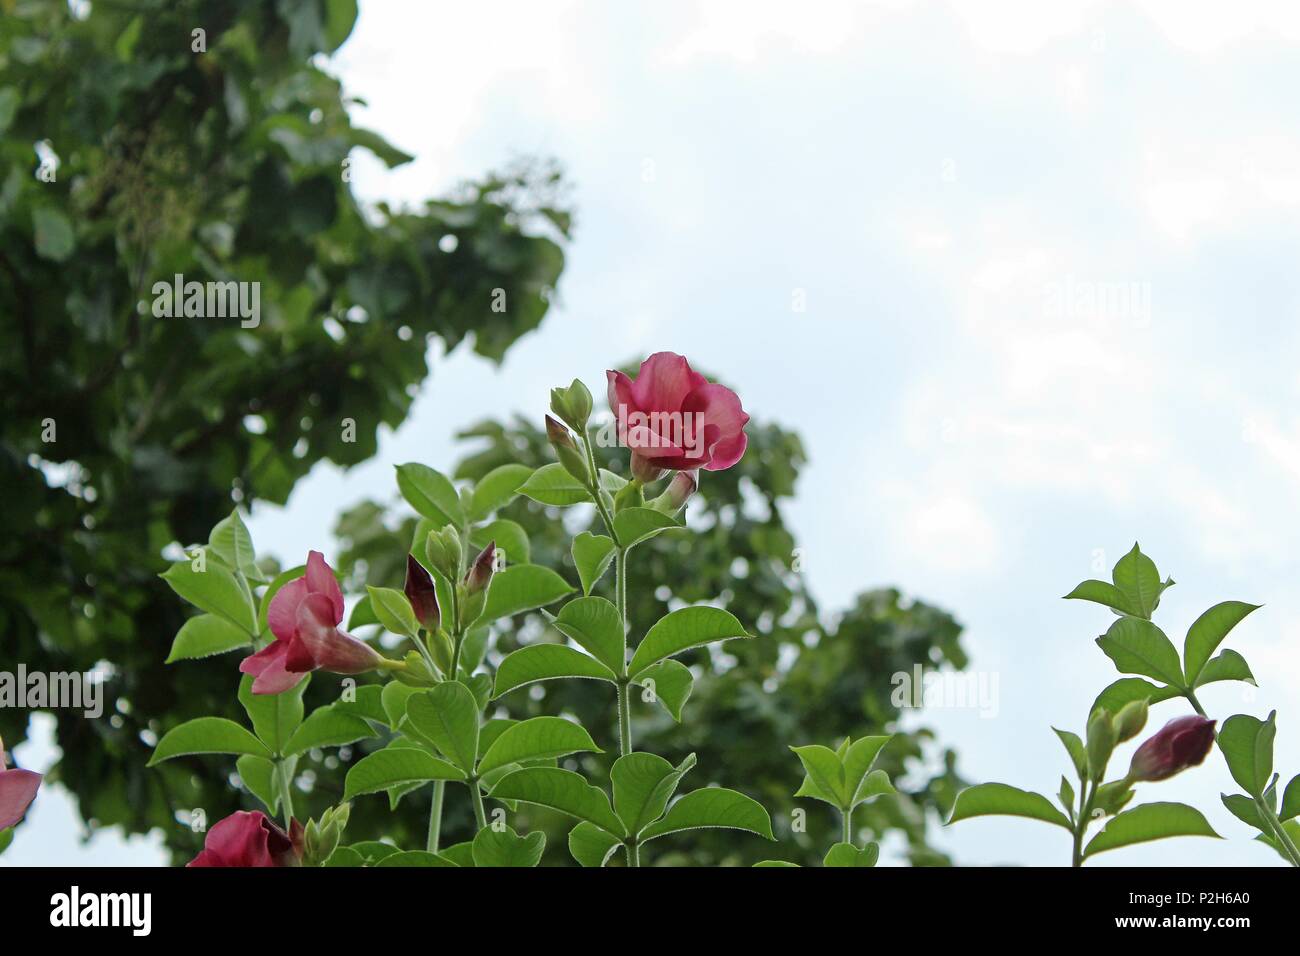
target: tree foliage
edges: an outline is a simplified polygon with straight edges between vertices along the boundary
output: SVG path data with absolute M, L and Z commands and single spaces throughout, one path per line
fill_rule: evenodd
M 234 503 L 285 502 L 296 481 L 319 459 L 350 466 L 374 454 L 379 426 L 400 424 L 424 376 L 432 339 L 449 349 L 464 341 L 494 360 L 542 320 L 561 269 L 568 215 L 554 208 L 558 176 L 544 168 L 491 177 L 417 209 L 363 208 L 350 189 L 350 159 L 359 148 L 394 166 L 411 157 L 348 119 L 346 96 L 322 58 L 347 38 L 356 15 L 355 0 L 62 2 L 57 0 L 3 0 L 0 53 L 0 383 L 6 408 L 0 423 L 0 524 L 0 623 L 7 661 L 40 661 L 42 669 L 83 671 L 109 661 L 111 720 L 59 720 L 59 779 L 75 793 L 85 820 L 137 831 L 164 825 L 170 842 L 189 849 L 189 834 L 175 826 L 174 807 L 203 807 L 211 818 L 233 808 L 235 797 L 214 764 L 203 773 L 163 776 L 145 769 L 152 741 L 187 715 L 233 713 L 228 686 L 214 670 L 161 665 L 184 614 L 158 575 L 180 548 L 200 541 Z M 181 273 L 185 280 L 258 283 L 261 322 L 246 329 L 238 318 L 154 317 L 151 290 Z M 0 710 L 0 736 L 13 743 L 24 736 L 28 712 Z

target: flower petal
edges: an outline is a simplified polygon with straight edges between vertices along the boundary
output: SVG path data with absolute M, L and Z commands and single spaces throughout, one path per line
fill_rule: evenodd
M 649 356 L 641 365 L 636 379 L 632 384 L 632 397 L 640 410 L 677 411 L 682 409 L 684 401 L 691 392 L 707 384 L 707 380 L 701 375 L 693 371 L 685 357 L 673 352 L 658 352 Z
M 342 621 L 344 613 L 344 602 L 342 592 L 333 570 L 325 561 L 323 554 L 317 551 L 310 551 L 306 567 L 306 577 L 308 592 L 313 593 L 324 594 L 329 600 L 333 610 L 333 624 L 337 625 Z
M 241 672 L 254 675 L 252 690 L 254 694 L 277 694 L 295 686 L 303 678 L 303 673 L 290 671 L 287 667 L 290 651 L 295 645 L 300 643 L 291 638 L 287 640 L 276 640 L 261 650 L 243 660 L 239 668 Z
M 750 418 L 742 407 L 739 397 L 725 386 L 709 383 L 694 389 L 683 403 L 683 413 L 701 416 L 696 420 L 703 423 L 705 442 L 708 449 L 702 457 L 708 461 L 702 466 L 709 471 L 725 470 L 739 461 L 747 447 L 747 439 L 743 430 Z M 710 426 L 715 426 L 718 432 L 712 433 Z M 696 449 L 687 449 L 689 454 Z
M 0 767 L 0 830 L 14 826 L 22 819 L 37 793 L 41 784 L 42 776 L 31 771 L 16 769 L 5 770 Z
M 339 630 L 333 622 L 331 605 L 326 595 L 314 593 L 308 595 L 299 607 L 297 622 L 297 639 L 306 646 L 317 666 L 336 673 L 347 674 L 361 673 L 373 669 L 380 658 L 379 654 L 366 644 Z
M 268 624 L 273 634 L 281 640 L 290 640 L 295 632 L 295 623 L 298 605 L 308 592 L 308 584 L 305 577 L 300 577 L 287 583 L 280 588 L 273 597 L 268 608 L 267 615 Z

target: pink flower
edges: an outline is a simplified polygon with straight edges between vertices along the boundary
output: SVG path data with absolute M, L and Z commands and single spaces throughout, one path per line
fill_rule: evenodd
M 1135 781 L 1157 781 L 1166 779 L 1189 767 L 1201 764 L 1213 745 L 1215 722 L 1195 714 L 1170 720 L 1161 730 L 1141 744 L 1133 755 L 1128 776 Z
M 21 821 L 35 797 L 41 784 L 42 776 L 34 772 L 20 769 L 6 769 L 6 758 L 2 742 L 0 742 L 0 831 L 14 826 Z
M 712 383 L 691 369 L 685 357 L 666 351 L 650 355 L 642 364 L 635 380 L 616 370 L 607 371 L 609 404 L 617 419 L 619 439 L 632 451 L 634 475 L 652 475 L 656 469 L 721 471 L 739 462 L 748 446 L 744 428 L 749 419 L 735 393 L 721 385 Z
M 310 551 L 305 575 L 286 584 L 275 594 L 268 609 L 268 622 L 275 639 L 263 649 L 244 659 L 239 667 L 241 671 L 255 676 L 252 691 L 257 694 L 277 694 L 295 686 L 307 672 L 320 669 L 342 674 L 357 674 L 376 668 L 385 659 L 369 646 L 338 628 L 344 613 L 343 597 L 335 576 L 320 552 Z
M 286 834 L 260 811 L 238 811 L 220 821 L 209 830 L 205 839 L 205 848 L 186 866 L 191 867 L 286 867 L 299 865 L 303 852 L 303 827 L 294 819 L 290 834 Z

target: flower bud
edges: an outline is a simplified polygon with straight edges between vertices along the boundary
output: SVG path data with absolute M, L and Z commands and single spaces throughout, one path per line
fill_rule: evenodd
M 466 592 L 471 595 L 486 591 L 495 570 L 496 553 L 495 542 L 491 540 L 475 559 L 465 576 L 465 584 Z
M 544 418 L 548 440 L 554 449 L 560 462 L 567 472 L 584 486 L 589 488 L 592 482 L 587 461 L 584 455 L 578 447 L 568 429 L 549 415 Z
M 455 581 L 459 574 L 462 549 L 460 538 L 454 526 L 449 524 L 442 529 L 430 532 L 426 541 L 426 555 L 429 567 L 437 571 L 450 581 Z
M 590 415 L 593 403 L 591 394 L 585 385 L 575 378 L 567 389 L 555 388 L 551 390 L 551 410 L 563 421 L 571 427 L 581 432 L 585 431 Z
M 404 588 L 404 592 L 420 625 L 430 632 L 436 632 L 440 626 L 441 618 L 435 585 L 430 575 L 413 555 L 407 554 L 407 570 Z
M 1144 728 L 1148 715 L 1148 703 L 1146 699 L 1132 701 L 1119 710 L 1114 719 L 1117 742 L 1124 742 L 1136 736 Z
M 1086 746 L 1090 776 L 1095 781 L 1100 781 L 1114 748 L 1116 741 L 1116 732 L 1113 719 L 1109 713 L 1099 707 L 1093 714 L 1088 723 Z
M 1215 722 L 1195 714 L 1170 720 L 1162 729 L 1139 746 L 1132 759 L 1128 775 L 1131 780 L 1152 782 L 1166 779 L 1189 767 L 1201 764 L 1213 745 Z

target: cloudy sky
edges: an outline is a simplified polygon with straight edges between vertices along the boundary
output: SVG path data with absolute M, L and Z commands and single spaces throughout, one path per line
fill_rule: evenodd
M 367 104 L 354 117 L 419 158 L 392 173 L 358 153 L 354 181 L 363 197 L 415 203 L 524 153 L 556 156 L 571 176 L 579 219 L 557 310 L 497 368 L 468 354 L 439 355 L 413 415 L 371 462 L 347 474 L 320 466 L 282 509 L 258 507 L 251 524 L 259 545 L 288 559 L 328 541 L 325 516 L 391 485 L 393 462 L 450 463 L 455 430 L 486 413 L 541 412 L 548 386 L 578 376 L 596 385 L 605 366 L 663 348 L 679 351 L 733 383 L 753 415 L 798 429 L 812 456 L 791 512 L 817 596 L 832 609 L 867 587 L 891 584 L 952 610 L 964 624 L 973 668 L 997 689 L 995 713 L 954 707 L 925 716 L 960 753 L 962 774 L 1053 793 L 1067 764 L 1049 725 L 1081 730 L 1091 700 L 1116 673 L 1091 641 L 1110 621 L 1103 608 L 1059 600 L 1077 581 L 1105 573 L 1135 539 L 1176 579 L 1156 618 L 1177 643 L 1201 610 L 1229 597 L 1266 605 L 1233 634 L 1264 686 L 1216 685 L 1203 698 L 1213 715 L 1282 709 L 1277 751 L 1283 770 L 1300 771 L 1300 569 L 1288 543 L 1300 536 L 1300 413 L 1296 320 L 1300 311 L 1300 117 L 1293 104 L 1300 77 L 1300 9 L 1290 2 L 976 3 L 562 2 L 370 3 L 332 67 Z M 1277 860 L 1217 800 L 1234 786 L 1218 758 L 1138 796 L 1193 802 L 1230 841 L 1172 840 L 1115 854 L 1111 864 L 1268 864 Z M 970 820 L 936 838 L 962 862 L 1064 863 L 1069 840 L 1027 820 Z M 68 811 L 47 796 L 10 852 L 18 863 L 45 854 L 90 862 L 158 860 L 151 842 L 100 835 L 85 849 L 66 833 Z M 1170 702 L 1153 711 L 1159 724 L 1184 710 Z

